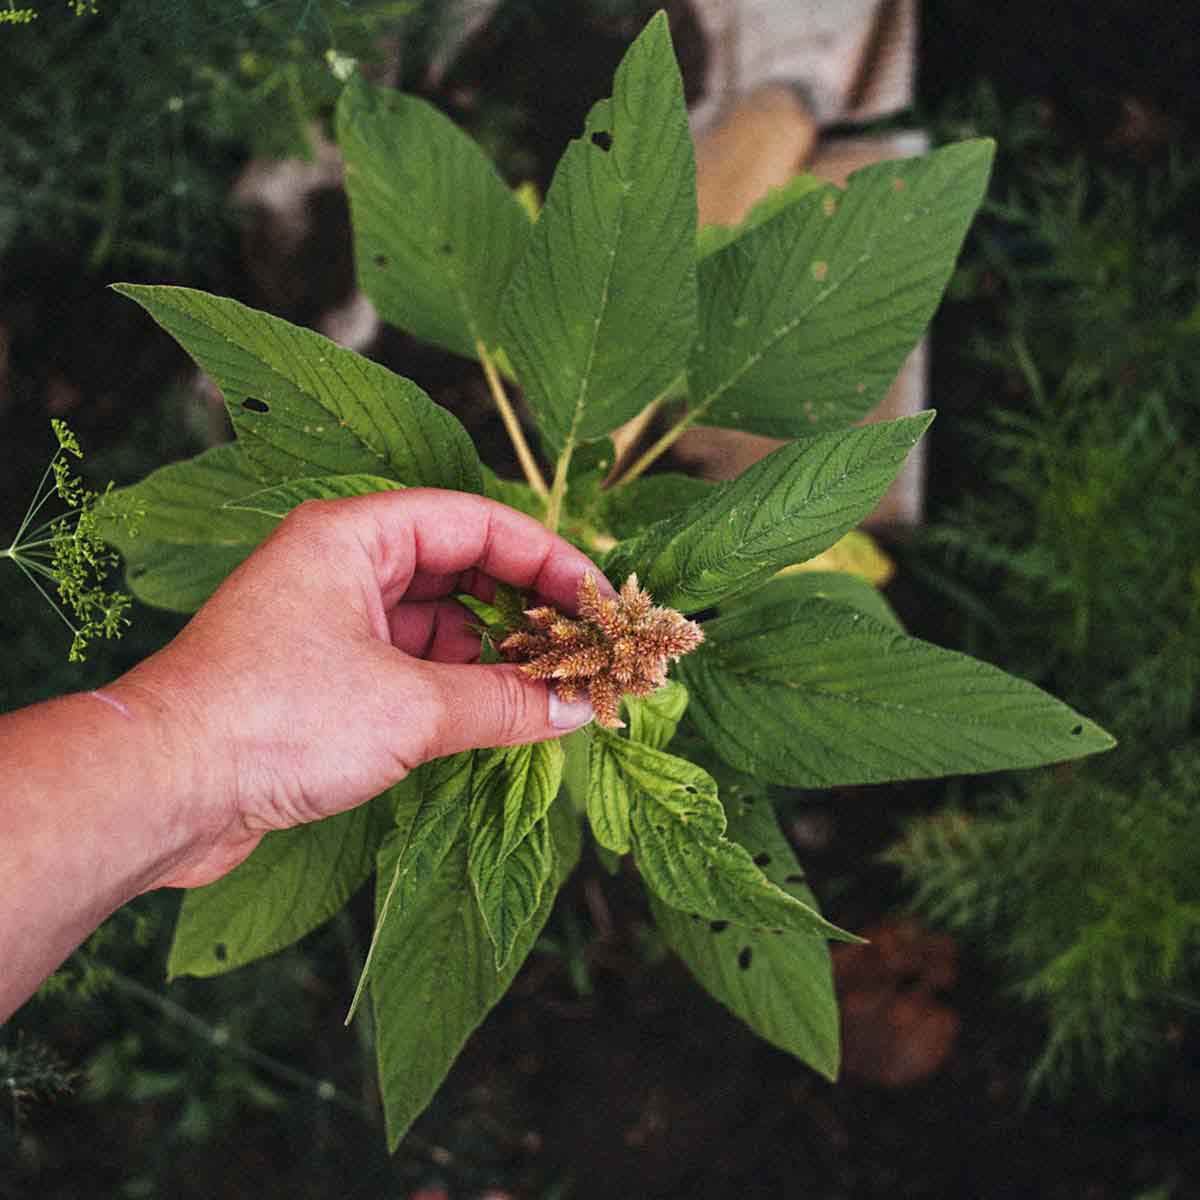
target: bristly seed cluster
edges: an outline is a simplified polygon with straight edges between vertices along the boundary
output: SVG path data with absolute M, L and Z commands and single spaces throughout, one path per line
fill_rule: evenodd
M 527 627 L 512 633 L 501 642 L 498 649 L 508 661 L 521 663 L 523 670 L 534 678 L 553 682 L 561 699 L 571 701 L 586 692 L 600 725 L 610 728 L 623 727 L 618 711 L 623 693 L 645 698 L 666 682 L 666 664 L 695 649 L 703 640 L 702 628 L 673 609 L 654 606 L 650 594 L 640 588 L 636 574 L 629 575 L 616 599 L 601 597 L 594 577 L 589 572 L 579 584 L 577 617 L 572 618 L 551 607 L 538 607 L 525 611 Z

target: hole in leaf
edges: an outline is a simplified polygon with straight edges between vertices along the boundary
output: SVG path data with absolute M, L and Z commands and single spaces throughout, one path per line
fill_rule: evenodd
M 686 793 L 695 795 L 697 793 L 697 789 L 695 785 L 690 784 L 686 784 L 683 789 Z
M 752 959 L 752 950 L 750 946 L 745 946 L 739 951 L 737 959 L 739 969 L 746 970 L 750 967 Z
M 764 852 L 754 856 L 753 863 L 761 868 L 768 866 L 771 860 L 769 854 Z
M 248 397 L 243 400 L 241 407 L 245 410 L 257 413 L 268 413 L 270 410 L 269 405 L 264 401 L 255 397 Z
M 723 920 L 714 920 L 710 922 L 710 928 L 712 932 L 717 933 L 721 932 L 728 928 L 730 922 Z
M 1083 730 L 1082 724 L 1078 724 L 1071 730 L 1071 734 L 1077 736 L 1082 734 Z
M 216 943 L 214 947 L 214 956 L 218 961 L 222 962 L 226 961 L 228 956 L 227 947 L 225 943 Z
M 591 139 L 592 143 L 602 150 L 606 152 L 610 151 L 613 144 L 613 137 L 611 133 L 607 131 L 597 131 L 591 135 Z
M 386 255 L 382 254 L 378 254 L 374 256 L 373 262 L 376 267 L 382 269 L 388 267 L 390 261 Z

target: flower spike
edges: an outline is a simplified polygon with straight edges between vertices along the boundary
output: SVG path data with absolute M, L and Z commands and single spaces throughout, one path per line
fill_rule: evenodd
M 554 681 L 560 697 L 568 701 L 586 692 L 600 725 L 610 728 L 623 727 L 618 711 L 623 693 L 646 697 L 667 682 L 666 665 L 697 647 L 704 640 L 701 627 L 670 608 L 655 606 L 649 593 L 640 588 L 636 574 L 629 575 L 616 598 L 601 597 L 594 575 L 587 573 L 579 585 L 576 618 L 544 606 L 525 611 L 526 627 L 510 634 L 499 646 L 500 653 L 534 678 Z

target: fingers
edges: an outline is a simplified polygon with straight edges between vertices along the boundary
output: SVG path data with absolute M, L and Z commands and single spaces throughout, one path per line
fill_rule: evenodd
M 480 652 L 480 634 L 472 628 L 476 618 L 455 600 L 443 600 L 403 603 L 393 610 L 388 619 L 392 645 L 413 657 L 451 663 L 465 663 L 477 660 Z
M 586 699 L 564 704 L 546 684 L 529 679 L 518 667 L 503 665 L 490 666 L 424 663 L 419 665 L 425 676 L 431 719 L 420 726 L 421 745 L 407 748 L 403 756 L 409 761 L 420 762 L 469 749 L 520 744 L 558 737 L 589 722 L 594 714 Z
M 465 573 L 472 571 L 525 590 L 531 590 L 558 607 L 574 610 L 579 582 L 588 571 L 596 575 L 603 591 L 610 590 L 593 561 L 532 518 L 481 496 L 433 489 L 407 489 L 326 503 L 329 508 L 353 517 L 358 534 L 374 566 L 385 604 L 389 607 L 412 589 L 409 599 L 426 599 L 445 593 L 451 581 L 461 581 Z

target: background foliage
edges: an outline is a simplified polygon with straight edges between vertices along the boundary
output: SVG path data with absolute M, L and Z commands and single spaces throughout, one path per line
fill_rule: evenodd
M 969 456 L 989 485 L 957 499 L 926 535 L 914 566 L 958 608 L 967 645 L 1002 655 L 1017 671 L 1057 689 L 1112 728 L 1121 745 L 1108 761 L 1019 780 L 1003 795 L 964 795 L 960 805 L 914 825 L 891 855 L 916 885 L 918 909 L 980 939 L 1009 968 L 1019 993 L 1045 1009 L 1050 1029 L 1033 1081 L 1111 1083 L 1172 1048 L 1176 1022 L 1196 1006 L 1199 892 L 1186 865 L 1196 853 L 1200 796 L 1193 768 L 1200 748 L 1197 701 L 1200 678 L 1200 465 L 1194 450 L 1200 426 L 1200 281 L 1190 207 L 1200 184 L 1200 161 L 1177 152 L 1134 178 L 1069 157 L 1047 131 L 1027 126 L 1020 172 L 1010 160 L 1002 172 L 972 259 L 959 271 L 958 296 L 986 300 L 1001 319 L 971 335 L 965 351 L 980 367 L 981 396 L 1001 394 L 1004 401 L 963 416 Z M 991 128 L 1002 114 L 993 92 L 976 95 L 970 128 Z

